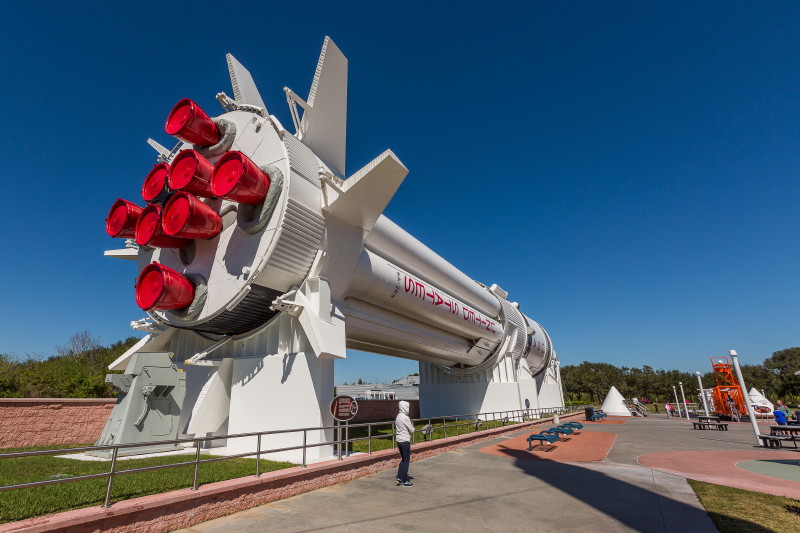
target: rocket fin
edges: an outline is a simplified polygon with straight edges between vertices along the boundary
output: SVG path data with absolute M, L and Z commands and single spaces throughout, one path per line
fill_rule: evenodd
M 343 176 L 345 172 L 347 101 L 347 86 L 348 64 L 347 59 L 333 41 L 326 35 L 307 101 L 309 108 L 303 113 L 301 130 L 303 131 L 302 142 L 311 149 L 336 173 Z
M 229 53 L 225 55 L 226 57 L 230 77 L 234 94 L 234 98 L 237 103 L 257 106 L 262 108 L 266 111 L 266 107 L 249 71 Z
M 391 150 L 387 150 L 344 182 L 338 197 L 329 202 L 323 209 L 329 214 L 351 225 L 369 231 L 382 213 L 408 173 L 407 169 Z

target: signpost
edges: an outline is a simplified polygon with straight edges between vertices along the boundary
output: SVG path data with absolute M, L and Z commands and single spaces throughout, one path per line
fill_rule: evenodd
M 330 407 L 331 413 L 340 427 L 343 423 L 346 428 L 345 441 L 349 441 L 349 428 L 347 428 L 348 422 L 354 418 L 358 411 L 358 403 L 352 396 L 341 395 L 335 397 L 332 401 Z M 343 455 L 343 451 L 341 433 L 341 427 L 337 428 L 338 452 L 338 457 L 341 461 Z

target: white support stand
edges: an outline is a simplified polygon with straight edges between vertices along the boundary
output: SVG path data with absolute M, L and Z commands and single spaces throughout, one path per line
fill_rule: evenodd
M 560 364 L 556 355 L 547 367 L 545 371 L 536 376 L 537 387 L 538 391 L 538 406 L 541 408 L 564 408 L 563 390 L 560 372 Z
M 333 376 L 334 360 L 330 358 L 320 359 L 310 351 L 235 360 L 228 428 L 229 434 L 311 427 L 332 426 L 334 421 L 328 409 L 333 396 L 334 381 Z M 261 436 L 261 450 L 265 450 L 304 445 L 304 437 L 302 432 Z M 226 450 L 229 454 L 245 453 L 256 449 L 257 437 L 228 439 Z M 307 448 L 306 461 L 313 462 L 333 457 L 333 446 Z M 262 456 L 267 459 L 289 461 L 302 464 L 303 452 L 301 449 Z M 306 434 L 306 444 L 316 444 L 333 441 L 333 430 L 321 431 L 311 431 Z
M 329 409 L 334 387 L 334 357 L 327 356 L 319 357 L 315 354 L 297 318 L 284 313 L 260 331 L 240 340 L 233 340 L 193 365 L 181 364 L 187 373 L 187 393 L 180 424 L 184 436 L 209 436 L 283 430 L 334 425 Z M 261 451 L 297 446 L 333 441 L 333 430 L 318 431 L 296 432 L 261 436 Z M 190 331 L 180 329 L 170 340 L 170 350 L 174 352 L 176 361 L 186 361 L 213 343 Z M 208 445 L 215 454 L 230 455 L 256 451 L 258 438 L 254 436 L 222 440 L 209 440 Z M 332 458 L 333 445 L 309 447 L 304 457 L 307 463 Z M 303 463 L 302 449 L 262 455 L 266 459 Z
M 461 414 L 487 413 L 529 409 L 559 408 L 564 406 L 561 390 L 559 364 L 555 355 L 546 370 L 534 378 L 528 373 L 519 370 L 514 363 L 512 357 L 507 355 L 497 365 L 475 374 L 456 374 L 448 373 L 439 366 L 431 363 L 420 362 L 420 401 L 421 417 L 447 416 Z

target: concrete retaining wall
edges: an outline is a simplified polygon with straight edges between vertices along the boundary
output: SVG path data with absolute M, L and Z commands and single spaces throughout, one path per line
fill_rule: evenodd
M 0 448 L 40 446 L 56 446 L 69 444 L 94 443 L 99 437 L 116 399 L 15 399 L 0 399 Z

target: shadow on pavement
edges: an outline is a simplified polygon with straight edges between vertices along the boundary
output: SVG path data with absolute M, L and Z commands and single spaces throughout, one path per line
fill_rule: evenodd
M 709 514 L 702 509 L 688 505 L 663 494 L 658 494 L 656 489 L 649 490 L 590 468 L 580 466 L 575 463 L 556 462 L 543 457 L 530 460 L 527 450 L 507 450 L 509 454 L 515 457 L 515 464 L 519 469 L 630 527 L 639 531 L 716 531 L 708 521 Z M 745 531 L 759 533 L 772 531 L 751 522 L 737 519 L 735 531 Z M 631 471 L 640 467 L 622 465 Z M 652 477 L 652 472 L 648 469 L 643 471 Z M 650 479 L 650 486 L 655 485 L 655 479 Z

